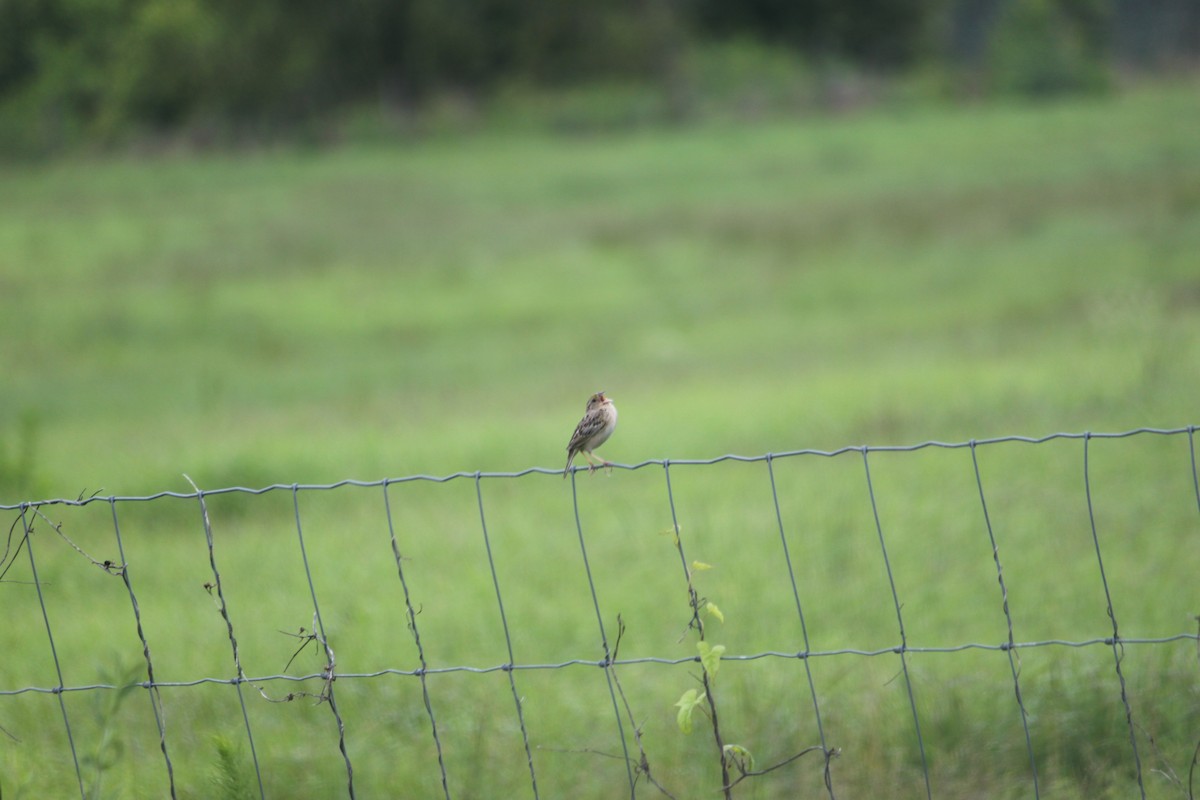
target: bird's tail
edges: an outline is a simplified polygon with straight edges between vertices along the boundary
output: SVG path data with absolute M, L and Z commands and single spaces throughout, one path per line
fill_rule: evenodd
M 570 452 L 563 473 L 564 481 L 570 472 L 570 469 L 576 454 L 575 452 Z

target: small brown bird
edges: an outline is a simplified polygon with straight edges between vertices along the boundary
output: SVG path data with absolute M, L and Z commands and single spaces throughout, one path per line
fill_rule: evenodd
M 589 472 L 594 471 L 596 465 L 592 459 L 592 451 L 598 448 L 608 440 L 616 426 L 618 414 L 616 408 L 611 399 L 607 398 L 602 391 L 591 396 L 587 403 L 585 414 L 577 426 L 567 446 L 568 457 L 564 473 L 564 480 L 569 473 L 572 463 L 576 455 L 582 452 L 589 465 Z M 600 459 L 601 465 L 608 465 L 607 461 Z

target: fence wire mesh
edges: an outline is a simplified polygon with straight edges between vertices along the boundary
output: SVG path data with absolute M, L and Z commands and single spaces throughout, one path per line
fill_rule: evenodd
M 1194 426 L 817 450 L 612 464 L 609 471 L 638 480 L 609 483 L 574 469 L 567 499 L 560 480 L 525 493 L 526 482 L 562 472 L 545 468 L 216 489 L 134 496 L 93 495 L 0 505 L 13 518 L 0 567 L 9 624 L 2 638 L 7 666 L 0 669 L 0 730 L 7 737 L 0 790 L 48 785 L 41 773 L 64 770 L 80 797 L 98 796 L 103 781 L 176 797 L 195 796 L 215 783 L 250 796 L 321 796 L 321 786 L 296 773 L 320 752 L 337 752 L 338 790 L 353 799 L 389 787 L 405 796 L 562 796 L 566 785 L 576 797 L 733 795 L 755 781 L 760 796 L 861 794 L 855 773 L 878 752 L 858 752 L 864 719 L 884 724 L 846 698 L 862 691 L 838 678 L 864 660 L 895 658 L 889 677 L 866 692 L 901 691 L 904 721 L 890 715 L 893 772 L 915 778 L 894 796 L 960 796 L 967 791 L 942 764 L 971 754 L 948 750 L 947 726 L 973 709 L 940 710 L 950 685 L 978 669 L 916 663 L 937 654 L 1003 653 L 1006 679 L 981 684 L 1016 725 L 1004 790 L 1041 798 L 1047 769 L 1060 770 L 1045 701 L 1030 702 L 1063 677 L 1087 679 L 1087 703 L 1115 706 L 1124 744 L 1115 748 L 1111 726 L 1090 732 L 1101 760 L 1119 756 L 1125 790 L 1151 796 L 1163 786 L 1192 797 L 1200 741 L 1200 713 L 1180 697 L 1174 720 L 1148 697 L 1140 705 L 1127 658 L 1134 647 L 1169 653 L 1135 663 L 1142 687 L 1184 649 L 1199 654 L 1194 590 L 1154 559 L 1173 552 L 1192 575 L 1200 509 Z M 1052 599 L 1056 580 L 1025 589 L 1031 561 L 1054 573 L 1091 576 L 1102 603 L 1103 631 L 1088 621 L 1081 636 L 1019 638 L 1019 630 L 1054 630 L 1054 602 L 1073 607 L 1079 583 L 1063 579 L 1064 594 Z M 682 570 L 682 582 L 636 568 L 630 585 L 613 579 L 649 548 L 611 540 L 613 530 L 644 518 L 662 519 Z M 723 523 L 760 516 L 771 529 L 745 558 L 754 563 L 702 592 L 703 550 L 746 534 Z M 272 594 L 302 597 L 304 625 L 283 634 L 294 651 L 283 670 L 259 671 Z M 1059 447 L 1024 484 L 984 476 L 981 452 L 1033 445 Z M 641 625 L 660 605 L 631 599 L 650 574 L 679 602 L 659 615 L 677 636 L 626 643 L 627 626 Z M 1074 531 L 1061 514 L 1069 492 L 1028 500 L 1021 496 L 1059 480 L 1074 490 L 1091 563 L 1054 560 Z M 738 608 L 768 609 L 746 642 L 785 644 L 739 650 L 712 642 L 736 629 L 708 594 L 745 598 Z M 298 561 L 254 538 L 265 496 L 283 497 Z M 879 463 L 921 451 L 970 455 L 931 471 L 928 484 L 946 496 L 898 498 L 896 488 L 928 465 Z M 997 639 L 955 640 L 933 635 L 961 604 L 996 622 Z M 603 672 L 602 700 L 558 690 L 543 704 L 544 677 L 590 667 Z M 858 460 L 860 512 L 842 511 L 820 464 Z M 854 618 L 823 596 L 839 584 L 844 598 L 889 610 L 890 626 L 832 627 L 828 620 Z M 225 667 L 202 673 L 182 650 L 201 646 L 191 632 L 221 621 Z M 985 546 L 970 553 L 927 551 L 943 540 L 904 515 L 966 529 Z M 527 540 L 563 533 L 546 515 L 547 502 L 569 505 L 575 552 Z M 119 580 L 129 619 L 112 618 L 83 572 Z M 1112 653 L 1108 671 L 1071 672 L 1059 654 L 1100 648 Z M 1175 540 L 1129 546 L 1128 537 L 1157 535 L 1146 514 L 1165 503 L 1175 509 L 1165 522 Z M 533 658 L 545 639 L 599 652 L 597 657 Z M 753 475 L 722 472 L 690 491 L 679 490 L 680 475 L 747 464 Z M 450 680 L 501 673 L 509 700 Z M 360 581 L 350 562 L 388 563 L 390 587 Z M 1109 452 L 1098 469 L 1097 446 L 1115 441 L 1167 441 L 1172 447 Z M 1154 594 L 1163 618 L 1134 613 L 1133 636 L 1124 609 L 1142 607 L 1132 586 Z M 267 710 L 300 700 L 332 719 L 331 727 L 308 713 L 282 719 Z M 390 784 L 379 751 L 422 780 L 406 788 Z M 205 686 L 234 692 L 236 706 L 188 700 Z M 473 499 L 461 493 L 412 498 L 412 486 L 468 485 Z M 593 787 L 578 776 L 599 758 L 620 765 Z M 1124 496 L 1132 485 L 1144 502 L 1123 515 L 1098 498 Z M 1050 508 L 1023 537 L 1013 512 L 1033 505 Z M 868 549 L 883 567 L 879 581 L 857 582 Z M 669 685 L 691 689 L 675 706 L 648 671 L 661 671 Z M 53 717 L 15 705 L 41 695 L 54 698 Z M 178 586 L 180 568 L 194 576 L 194 561 L 205 564 L 203 585 Z M 149 715 L 126 716 L 123 699 L 141 692 Z M 739 724 L 767 737 L 756 745 L 734 743 Z M 1167 728 L 1195 750 L 1164 752 Z M 1049 654 L 1031 681 L 1021 656 Z M 107 505 L 107 521 L 63 515 Z M 416 703 L 404 702 L 390 680 L 416 686 Z M 381 653 L 394 653 L 394 665 L 355 669 Z M 996 458 L 996 470 L 1029 468 L 1020 457 Z M 1015 578 L 1002 557 L 1014 552 L 1027 563 Z M 305 510 L 315 495 L 332 498 L 328 513 Z M 1111 541 L 1120 557 L 1153 551 L 1141 564 L 1113 561 Z M 685 718 L 704 733 L 662 733 Z M 944 476 L 965 473 L 969 502 Z M 802 476 L 779 473 L 808 459 L 818 465 Z M 214 523 L 213 503 L 239 498 L 222 518 Z M 121 745 L 125 724 L 150 732 Z M 1015 622 L 1011 599 L 1025 591 L 1022 616 Z M 803 510 L 824 504 L 826 511 L 802 525 Z M 1171 461 L 1166 470 L 1147 471 L 1146 458 Z M 954 494 L 947 517 L 928 511 Z M 483 540 L 475 558 L 464 549 L 473 535 Z M 369 496 L 361 515 L 339 511 Z M 720 551 L 729 563 L 743 557 L 737 546 Z M 121 662 L 104 681 L 99 662 Z M 160 560 L 191 552 L 187 566 Z M 129 626 L 137 639 L 104 635 Z M 583 586 L 575 606 L 561 598 Z M 1172 474 L 1170 486 L 1143 477 Z M 1125 573 L 1119 593 L 1109 571 Z M 517 746 L 480 742 L 501 736 Z M 508 777 L 488 777 L 501 762 Z M 774 665 L 767 679 L 753 665 Z M 505 605 L 517 597 L 519 620 Z M 810 577 L 834 572 L 829 585 Z

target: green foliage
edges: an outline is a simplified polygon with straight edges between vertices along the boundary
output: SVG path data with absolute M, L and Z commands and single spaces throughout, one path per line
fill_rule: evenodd
M 816 0 L 800 0 L 784 3 L 767 0 L 745 0 L 736 4 L 716 0 L 698 0 L 695 5 L 697 21 L 704 30 L 718 37 L 735 33 L 773 42 L 784 42 L 822 56 L 850 58 L 876 65 L 908 64 L 920 51 L 925 24 L 942 9 L 943 0 L 861 0 L 852 4 L 829 4 Z
M 685 691 L 678 701 L 674 704 L 678 709 L 676 720 L 679 730 L 684 734 L 691 734 L 693 727 L 693 715 L 697 707 L 704 703 L 707 697 L 706 693 L 693 688 Z
M 560 131 L 601 131 L 716 117 L 754 118 L 910 98 L 936 83 L 954 86 L 953 63 L 942 56 L 956 6 L 943 0 L 857 0 L 853 3 L 801 2 L 617 2 L 541 3 L 528 0 L 404 0 L 358 0 L 349 8 L 315 2 L 163 0 L 11 0 L 0 5 L 0 154 L 51 154 L 82 146 L 183 141 L 206 145 L 289 138 L 321 142 L 352 134 L 373 117 L 388 136 L 437 133 L 447 128 L 446 108 L 459 129 L 473 127 L 483 112 L 494 112 L 500 127 L 535 126 Z M 1102 89 L 1110 84 L 1114 16 L 1110 0 L 1013 0 L 987 28 L 990 87 L 999 93 L 1039 96 Z M 1164 19 L 1170 10 L 1146 12 Z
M 219 800 L 247 800 L 259 796 L 252 765 L 241 744 L 223 735 L 213 736 L 212 743 L 216 756 L 216 760 L 212 778 L 213 788 L 213 797 Z
M 740 772 L 749 772 L 754 770 L 755 766 L 754 758 L 751 752 L 741 745 L 733 744 L 725 744 L 723 750 L 726 757 Z
M 248 7 L 240 3 L 187 0 L 127 0 L 112 3 L 60 0 L 42 4 L 16 0 L 0 5 L 0 43 L 12 45 L 0 55 L 1 148 L 11 151 L 51 151 L 82 140 L 113 141 L 144 131 L 164 133 L 186 129 L 198 134 L 224 130 L 254 135 L 311 121 L 357 102 L 413 103 L 437 96 L 448 88 L 484 96 L 505 81 L 527 81 L 539 86 L 561 86 L 598 78 L 615 81 L 644 80 L 663 74 L 663 53 L 680 34 L 679 23 L 663 5 L 631 2 L 577 5 L 506 3 L 477 0 L 451 4 L 415 0 L 401 4 L 372 0 L 356 3 L 352 12 L 323 4 L 267 1 Z
M 1110 87 L 1107 21 L 1110 5 L 1106 0 L 1017 0 L 1007 5 L 994 33 L 990 54 L 991 79 L 996 90 L 1002 93 L 1030 97 L 1044 97 L 1073 93 L 1102 91 Z
M 707 676 L 711 679 L 715 677 L 720 668 L 721 657 L 727 648 L 723 645 L 709 645 L 707 641 L 702 640 L 697 642 L 697 647 L 702 667 Z
M 699 117 L 728 116 L 741 119 L 808 111 L 820 106 L 822 90 L 820 78 L 808 59 L 796 50 L 777 45 L 771 46 L 752 38 L 734 38 L 708 42 L 696 42 L 684 50 L 679 60 L 674 85 L 686 103 L 689 113 Z
M 198 0 L 147 0 L 136 9 L 115 44 L 102 109 L 97 121 L 102 131 L 112 132 L 131 122 L 162 129 L 179 125 L 207 109 L 212 110 L 216 101 L 215 86 L 224 54 L 220 22 L 209 5 Z
M 699 597 L 693 580 L 696 573 L 706 571 L 712 568 L 710 564 L 695 559 L 687 571 L 687 583 L 688 597 L 692 615 L 688 630 L 694 630 L 698 637 L 696 647 L 702 670 L 699 680 L 705 690 L 697 694 L 691 689 L 675 704 L 679 709 L 677 716 L 677 725 L 685 735 L 691 732 L 693 711 L 701 700 L 706 701 L 708 714 L 719 756 L 722 791 L 727 800 L 731 797 L 731 767 L 742 763 L 739 754 L 725 745 L 718 716 L 718 707 L 715 696 L 715 680 L 721 665 L 721 659 L 726 649 L 726 645 L 710 645 L 702 617 L 716 607 L 710 602 Z M 683 548 L 676 525 L 675 549 L 683 558 Z

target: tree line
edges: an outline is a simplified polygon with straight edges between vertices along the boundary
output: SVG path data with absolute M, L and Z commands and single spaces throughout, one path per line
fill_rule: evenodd
M 1009 71 L 1027 92 L 1066 90 L 1094 84 L 1124 36 L 1136 41 L 1137 22 L 1150 10 L 1163 30 L 1151 33 L 1150 56 L 1194 48 L 1200 27 L 1200 5 L 1192 0 L 485 0 L 35 0 L 0 0 L 0 145 L 22 139 L 53 143 L 118 136 L 132 129 L 168 130 L 200 121 L 283 127 L 357 103 L 380 101 L 414 107 L 447 90 L 481 98 L 513 83 L 552 90 L 598 80 L 663 85 L 679 80 L 681 57 L 701 43 L 736 39 L 786 51 L 806 60 L 895 73 L 928 63 Z

